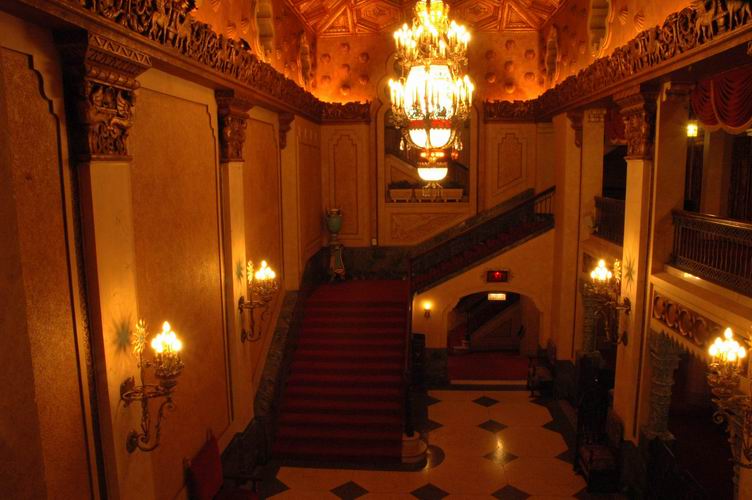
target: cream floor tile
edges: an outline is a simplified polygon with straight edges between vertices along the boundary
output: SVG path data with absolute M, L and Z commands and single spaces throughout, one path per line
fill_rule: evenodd
M 469 401 L 444 401 L 431 405 L 428 409 L 428 414 L 430 419 L 446 426 L 457 424 L 462 425 L 477 425 L 489 419 L 489 415 L 488 408 Z
M 554 458 L 542 458 L 522 457 L 508 463 L 504 468 L 507 480 L 513 486 L 532 495 L 563 496 L 571 496 L 580 491 L 586 484 L 582 477 L 575 474 L 570 464 Z
M 433 397 L 442 401 L 471 401 L 482 396 L 488 392 L 481 391 L 468 391 L 446 390 L 432 390 L 427 393 Z
M 277 478 L 292 489 L 302 491 L 328 491 L 351 480 L 354 475 L 358 471 L 334 469 L 321 469 L 294 467 L 281 467 L 277 474 Z
M 362 486 L 370 492 L 387 494 L 388 493 L 408 493 L 422 486 L 427 482 L 425 472 L 402 472 L 380 471 L 366 471 L 358 470 L 353 472 L 351 480 Z
M 552 417 L 548 409 L 537 404 L 524 402 L 510 402 L 508 403 L 501 403 L 494 405 L 488 409 L 490 417 L 495 420 L 508 426 L 541 426 L 551 421 Z
M 316 491 L 315 492 L 292 489 L 270 497 L 276 500 L 325 500 L 330 499 L 337 500 L 340 498 L 329 492 Z
M 430 482 L 450 494 L 465 495 L 485 495 L 489 497 L 493 493 L 507 484 L 504 468 L 484 458 L 457 457 L 449 458 L 437 468 L 428 471 L 427 476 Z
M 496 435 L 479 427 L 470 425 L 453 425 L 440 428 L 430 433 L 428 438 L 430 444 L 440 447 L 444 452 L 447 458 L 456 456 L 461 457 L 481 457 L 488 453 L 493 452 L 498 446 L 498 440 Z
M 498 435 L 504 450 L 510 452 L 519 457 L 554 457 L 566 451 L 567 447 L 566 443 L 560 434 L 541 427 L 514 426 L 501 431 Z

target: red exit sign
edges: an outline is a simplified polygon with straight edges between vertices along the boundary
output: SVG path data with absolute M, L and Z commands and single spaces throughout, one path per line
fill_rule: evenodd
M 486 281 L 490 283 L 495 283 L 508 282 L 509 278 L 509 270 L 488 270 L 486 273 Z

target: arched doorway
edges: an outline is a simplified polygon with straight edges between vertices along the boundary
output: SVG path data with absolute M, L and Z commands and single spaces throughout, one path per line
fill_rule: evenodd
M 447 329 L 448 373 L 450 381 L 523 381 L 527 375 L 528 357 L 537 353 L 540 322 L 540 313 L 532 299 L 526 296 L 511 292 L 485 291 L 467 295 L 461 298 L 449 313 L 447 319 Z

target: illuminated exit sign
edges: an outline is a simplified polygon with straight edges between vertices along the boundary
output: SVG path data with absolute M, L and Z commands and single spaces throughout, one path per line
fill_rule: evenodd
M 509 270 L 488 270 L 486 273 L 486 281 L 490 283 L 499 283 L 508 282 L 509 278 Z

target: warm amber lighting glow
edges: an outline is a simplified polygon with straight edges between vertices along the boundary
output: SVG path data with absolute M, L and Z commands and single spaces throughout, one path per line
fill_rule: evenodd
M 716 338 L 714 343 L 709 347 L 708 352 L 714 361 L 718 361 L 724 364 L 735 364 L 740 360 L 746 357 L 746 349 L 739 344 L 733 337 L 733 332 L 731 328 L 727 328 L 724 332 L 723 338 L 719 337 Z
M 182 342 L 177 337 L 176 333 L 171 329 L 171 325 L 165 320 L 162 327 L 162 332 L 160 333 L 152 340 L 151 345 L 152 349 L 158 354 L 166 354 L 179 353 L 182 348 Z
M 488 293 L 487 300 L 492 301 L 504 301 L 508 298 L 507 297 L 505 293 Z
M 268 265 L 266 261 L 262 260 L 260 268 L 256 271 L 254 276 L 255 280 L 260 281 L 270 281 L 276 279 L 276 273 Z
M 687 136 L 687 137 L 694 138 L 698 136 L 699 128 L 697 121 L 693 120 L 690 120 L 687 124 L 686 128 Z
M 601 259 L 598 263 L 597 267 L 592 270 L 590 274 L 591 279 L 595 282 L 606 283 L 612 279 L 613 275 L 611 271 L 607 268 L 605 264 L 605 260 Z
M 415 14 L 411 27 L 406 24 L 394 33 L 397 59 L 402 68 L 402 79 L 389 81 L 391 102 L 395 120 L 407 132 L 405 137 L 412 147 L 425 150 L 461 147 L 457 133 L 458 126 L 469 116 L 475 86 L 467 75 L 463 73 L 467 65 L 467 47 L 471 36 L 465 27 L 449 20 L 449 7 L 441 0 L 419 0 L 415 6 Z
M 426 300 L 422 302 L 422 306 L 424 311 L 424 317 L 429 318 L 433 307 L 433 303 L 430 300 Z
M 437 182 L 443 180 L 446 176 L 449 169 L 445 166 L 440 166 L 422 167 L 418 166 L 418 173 L 421 179 L 428 182 Z

